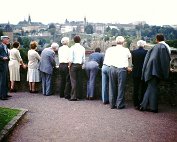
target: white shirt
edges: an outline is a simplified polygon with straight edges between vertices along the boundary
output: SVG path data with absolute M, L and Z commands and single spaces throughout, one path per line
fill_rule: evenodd
M 84 47 L 79 44 L 81 43 L 75 43 L 72 47 L 71 45 L 70 51 L 69 62 L 73 63 L 77 64 L 75 63 L 79 64 L 83 64 L 85 61 L 85 48 Z
M 110 58 L 109 56 L 111 64 L 111 65 L 118 68 L 128 67 L 128 59 L 131 58 L 131 54 L 128 48 L 126 48 L 121 45 L 118 45 L 112 48 L 111 49 L 109 55 L 110 53 Z
M 58 55 L 59 63 L 68 63 L 69 62 L 70 48 L 66 45 L 62 45 L 64 46 L 59 47 L 58 51 Z
M 105 54 L 103 64 L 104 65 L 110 66 L 111 64 L 111 60 L 112 62 L 111 57 L 111 49 L 116 47 L 110 47 L 106 50 Z
M 39 53 L 34 50 L 32 49 L 28 51 L 28 61 L 29 59 L 28 64 L 28 68 L 33 69 L 37 69 L 39 65 L 40 55 L 38 54 Z

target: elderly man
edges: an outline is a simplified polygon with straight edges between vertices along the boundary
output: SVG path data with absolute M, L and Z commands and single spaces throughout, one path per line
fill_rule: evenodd
M 72 89 L 71 92 L 71 97 L 70 101 L 77 101 L 80 97 L 81 99 L 82 91 L 82 66 L 85 61 L 85 48 L 81 45 L 80 44 L 81 39 L 80 36 L 76 35 L 74 38 L 74 40 L 75 44 L 72 46 L 71 47 L 70 55 L 69 60 L 69 66 L 68 66 L 70 70 L 70 76 Z
M 3 100 L 7 100 L 9 96 L 10 97 L 12 97 L 8 95 L 8 68 L 9 56 L 7 46 L 9 43 L 9 37 L 7 36 L 1 36 L 1 39 L 2 43 L 0 45 L 0 99 Z
M 111 108 L 112 109 L 116 108 L 117 106 L 117 109 L 121 109 L 125 108 L 125 102 L 124 98 L 125 90 L 125 86 L 127 74 L 127 71 L 129 63 L 128 60 L 131 56 L 131 54 L 128 48 L 123 47 L 124 41 L 125 41 L 124 37 L 120 36 L 119 35 L 116 39 L 117 46 L 114 47 L 109 51 L 111 56 L 111 64 L 109 74 L 109 100 Z
M 61 98 L 64 97 L 67 99 L 70 99 L 71 84 L 70 80 L 69 71 L 68 64 L 69 66 L 69 60 L 70 48 L 68 46 L 69 42 L 69 38 L 67 37 L 63 37 L 61 41 L 61 42 L 63 46 L 59 47 L 58 53 L 59 63 L 59 94 Z
M 146 42 L 142 40 L 139 40 L 137 43 L 138 48 L 132 51 L 132 60 L 133 68 L 132 72 L 133 82 L 133 89 L 134 87 L 133 94 L 133 98 L 134 106 L 137 110 L 139 107 L 139 106 L 143 99 L 144 94 L 146 87 L 145 82 L 142 80 L 141 79 L 143 65 L 144 61 L 147 51 L 147 50 L 144 49 L 144 47 L 146 44 Z
M 53 94 L 51 86 L 52 79 L 53 69 L 56 65 L 55 58 L 55 50 L 56 52 L 59 46 L 57 43 L 53 43 L 52 42 L 51 47 L 47 48 L 44 49 L 41 54 L 41 59 L 39 65 L 39 70 L 41 71 L 42 83 L 42 91 L 43 95 L 48 96 L 52 95 Z
M 169 77 L 170 65 L 170 49 L 168 45 L 164 42 L 164 36 L 161 34 L 157 34 L 156 36 L 156 40 L 157 44 L 151 49 L 150 49 L 146 55 L 145 60 L 143 65 L 142 74 L 142 78 L 147 84 L 147 89 L 144 95 L 143 101 L 142 102 L 140 106 L 140 110 L 142 111 L 147 110 L 148 105 L 148 103 L 150 107 L 150 111 L 156 113 L 158 112 L 158 87 L 160 80 L 164 79 L 163 80 L 168 78 Z

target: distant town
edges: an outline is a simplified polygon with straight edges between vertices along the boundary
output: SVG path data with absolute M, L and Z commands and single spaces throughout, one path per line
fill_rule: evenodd
M 22 21 L 19 21 L 17 25 L 10 24 L 10 20 L 8 23 L 0 23 L 0 35 L 9 35 L 11 42 L 15 41 L 19 41 L 24 48 L 26 48 L 30 45 L 27 44 L 32 40 L 36 40 L 41 48 L 47 47 L 53 41 L 60 43 L 60 41 L 63 36 L 68 36 L 71 40 L 74 35 L 79 34 L 82 38 L 82 43 L 85 48 L 92 49 L 96 48 L 97 46 L 101 46 L 104 51 L 107 46 L 112 46 L 114 40 L 117 35 L 122 35 L 126 37 L 128 45 L 127 46 L 133 45 L 132 43 L 137 41 L 139 39 L 143 39 L 149 42 L 153 42 L 153 39 L 156 33 L 154 32 L 163 32 L 168 35 L 165 35 L 168 40 L 173 40 L 177 39 L 177 25 L 163 25 L 162 27 L 156 26 L 150 26 L 144 21 L 139 21 L 127 24 L 113 23 L 91 23 L 87 21 L 86 17 L 83 18 L 83 21 L 69 21 L 67 18 L 63 24 L 57 23 L 51 23 L 46 25 L 40 22 L 33 22 L 30 14 L 27 18 Z

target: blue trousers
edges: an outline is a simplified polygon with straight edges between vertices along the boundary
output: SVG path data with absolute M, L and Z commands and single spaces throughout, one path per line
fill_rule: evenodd
M 48 73 L 41 72 L 42 82 L 42 91 L 43 95 L 50 96 L 48 95 L 52 95 L 53 91 L 52 93 L 51 81 L 52 83 L 52 75 L 50 74 L 46 74 Z
M 85 68 L 88 79 L 87 84 L 87 97 L 93 97 L 94 96 L 95 84 L 96 77 L 99 69 L 98 64 L 98 63 L 94 61 L 90 61 L 86 63 Z
M 109 102 L 109 69 L 110 67 L 106 65 L 103 65 L 102 68 L 102 99 L 103 103 Z

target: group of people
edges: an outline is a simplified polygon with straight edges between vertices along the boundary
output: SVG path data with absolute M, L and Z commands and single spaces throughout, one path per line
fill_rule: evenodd
M 53 94 L 51 86 L 53 70 L 56 66 L 55 59 L 55 53 L 58 49 L 59 69 L 59 96 L 70 100 L 71 101 L 78 101 L 82 96 L 82 90 L 83 86 L 82 79 L 82 70 L 85 69 L 87 77 L 87 92 L 86 99 L 93 100 L 95 89 L 95 80 L 100 68 L 101 69 L 102 79 L 102 100 L 104 104 L 110 104 L 111 109 L 121 109 L 125 108 L 125 93 L 127 73 L 132 72 L 134 88 L 133 95 L 133 100 L 135 108 L 141 111 L 149 110 L 153 112 L 158 112 L 158 85 L 161 79 L 167 79 L 169 74 L 170 66 L 170 48 L 164 41 L 164 36 L 161 34 L 157 34 L 156 39 L 157 44 L 148 51 L 144 49 L 146 42 L 140 39 L 137 43 L 138 49 L 131 51 L 128 48 L 124 47 L 125 39 L 122 35 L 116 38 L 116 46 L 109 47 L 103 55 L 100 48 L 96 48 L 94 53 L 89 55 L 88 61 L 85 60 L 85 48 L 80 44 L 81 38 L 77 34 L 74 38 L 75 44 L 69 48 L 69 37 L 63 37 L 61 41 L 62 45 L 61 47 L 56 43 L 52 43 L 50 47 L 44 49 L 40 55 L 35 51 L 37 48 L 37 42 L 33 41 L 30 44 L 30 49 L 28 52 L 28 65 L 24 64 L 22 59 L 18 50 L 20 46 L 19 42 L 14 42 L 11 50 L 7 51 L 7 44 L 9 44 L 9 40 L 8 36 L 1 36 L 2 42 L 0 46 L 0 99 L 5 100 L 9 98 L 8 91 L 8 68 L 10 73 L 11 88 L 10 91 L 15 93 L 14 85 L 14 81 L 20 81 L 19 68 L 20 64 L 24 68 L 28 68 L 27 77 L 27 81 L 29 81 L 29 89 L 30 93 L 37 93 L 35 82 L 39 82 L 42 81 L 42 95 L 49 96 Z

